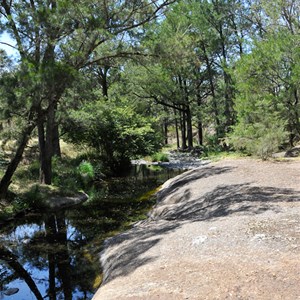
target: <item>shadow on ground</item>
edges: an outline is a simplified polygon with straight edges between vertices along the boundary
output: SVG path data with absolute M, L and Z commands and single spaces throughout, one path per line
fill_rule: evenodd
M 157 244 L 165 233 L 172 231 L 180 225 L 173 222 L 163 222 L 163 224 L 150 224 L 146 222 L 144 225 L 137 226 L 126 232 L 117 236 L 107 240 L 105 246 L 105 254 L 101 257 L 104 275 L 103 280 L 103 284 L 108 282 L 119 276 L 125 276 L 131 273 L 138 267 L 154 261 L 156 257 L 144 255 L 148 250 Z
M 251 184 L 247 183 L 246 184 L 230 185 L 224 185 L 216 187 L 214 190 L 199 198 L 193 199 L 189 201 L 181 201 L 172 206 L 168 206 L 168 210 L 163 210 L 163 214 L 157 218 L 167 220 L 202 221 L 234 214 L 257 214 L 262 213 L 268 210 L 272 210 L 276 212 L 279 210 L 277 202 L 289 202 L 300 201 L 300 193 L 291 189 L 287 189 L 268 187 L 251 186 Z
M 120 276 L 126 276 L 141 266 L 156 260 L 157 257 L 150 255 L 147 251 L 160 242 L 164 235 L 172 231 L 181 226 L 182 222 L 207 221 L 217 218 L 237 214 L 259 214 L 270 210 L 278 212 L 280 207 L 275 203 L 284 202 L 300 201 L 300 193 L 294 190 L 283 188 L 266 187 L 254 186 L 249 183 L 244 184 L 228 185 L 222 185 L 218 186 L 212 191 L 198 198 L 190 199 L 190 192 L 187 185 L 181 198 L 172 205 L 166 205 L 165 209 L 161 210 L 161 214 L 156 215 L 155 220 L 148 220 L 142 224 L 136 226 L 127 232 L 112 238 L 107 241 L 102 259 L 104 275 L 103 285 L 104 284 Z M 223 168 L 213 167 L 193 170 L 181 176 L 175 178 L 164 190 L 159 193 L 158 197 L 161 201 L 165 196 L 176 192 L 179 188 L 184 189 L 186 184 L 199 179 L 222 174 L 233 171 L 234 168 L 227 167 Z
M 221 175 L 225 173 L 231 172 L 236 168 L 234 167 L 220 167 L 210 166 L 203 168 L 203 167 L 189 171 L 172 179 L 171 178 L 170 184 L 163 189 L 157 193 L 157 199 L 158 202 L 164 198 L 165 196 L 175 192 L 176 191 L 180 188 L 188 183 L 192 183 L 192 182 L 203 178 L 207 178 L 212 176 Z

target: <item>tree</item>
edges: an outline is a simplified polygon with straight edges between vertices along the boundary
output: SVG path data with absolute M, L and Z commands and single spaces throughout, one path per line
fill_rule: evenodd
M 58 136 L 57 130 L 58 126 L 56 116 L 60 106 L 60 101 L 65 91 L 72 83 L 78 70 L 104 60 L 108 56 L 117 56 L 122 54 L 122 50 L 116 49 L 109 54 L 99 51 L 103 45 L 111 41 L 121 39 L 134 29 L 152 20 L 162 13 L 166 6 L 175 1 L 171 0 L 158 1 L 141 1 L 137 2 L 125 1 L 105 1 L 93 2 L 85 0 L 74 4 L 74 1 L 53 0 L 49 1 L 10 1 L 2 0 L 0 9 L 1 17 L 1 28 L 8 31 L 16 43 L 15 47 L 20 57 L 19 69 L 24 73 L 20 80 L 19 84 L 27 88 L 26 95 L 29 103 L 27 115 L 17 151 L 0 183 L 0 196 L 4 197 L 14 172 L 21 159 L 23 151 L 34 128 L 38 126 L 39 139 L 41 174 L 41 182 L 51 185 L 52 175 L 51 162 Z
M 100 157 L 105 169 L 112 174 L 118 174 L 127 169 L 131 158 L 148 155 L 158 150 L 161 145 L 161 137 L 156 133 L 155 126 L 155 120 L 137 113 L 126 97 L 119 99 L 111 99 L 108 104 L 105 99 L 100 99 L 84 105 L 81 109 L 71 112 L 67 124 L 71 129 L 67 128 L 69 138 L 72 142 L 80 144 L 84 143 L 93 148 Z
M 299 107 L 291 107 L 295 102 L 294 95 L 291 89 L 293 89 L 293 74 L 295 70 L 288 61 L 285 50 L 288 43 L 289 38 L 286 36 L 275 37 L 264 42 L 259 42 L 253 52 L 241 60 L 236 69 L 237 87 L 239 92 L 236 102 L 236 109 L 238 117 L 238 123 L 233 127 L 234 131 L 231 139 L 234 145 L 238 148 L 245 148 L 248 152 L 258 154 L 265 158 L 274 152 L 285 140 L 289 131 L 290 143 L 293 143 L 293 139 L 297 132 L 297 123 L 299 123 L 299 118 L 295 116 L 294 112 L 297 114 Z
M 257 25 L 260 29 L 256 39 L 253 44 L 253 48 L 251 54 L 244 56 L 237 66 L 236 73 L 239 94 L 236 101 L 236 109 L 238 117 L 238 122 L 234 128 L 234 132 L 230 139 L 236 147 L 245 148 L 250 152 L 257 152 L 265 158 L 278 149 L 280 145 L 288 140 L 290 147 L 300 138 L 299 103 L 299 52 L 295 45 L 299 44 L 299 14 L 296 1 L 275 1 L 271 3 L 264 1 L 260 1 L 260 12 L 264 17 L 264 21 Z

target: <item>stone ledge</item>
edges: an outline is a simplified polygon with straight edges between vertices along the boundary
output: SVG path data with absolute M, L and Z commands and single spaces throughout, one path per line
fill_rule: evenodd
M 80 204 L 80 203 L 84 202 L 88 199 L 88 195 L 87 194 L 83 192 L 79 192 L 77 195 L 71 196 L 53 196 L 45 200 L 45 204 L 46 208 L 55 210 L 56 209 L 68 207 Z

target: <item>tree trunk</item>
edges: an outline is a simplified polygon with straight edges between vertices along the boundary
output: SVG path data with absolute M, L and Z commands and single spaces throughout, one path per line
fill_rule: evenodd
M 103 66 L 105 67 L 100 66 L 96 66 L 97 70 L 96 72 L 98 76 L 98 79 L 102 89 L 102 94 L 107 100 L 108 98 L 108 88 L 109 90 L 108 81 L 108 72 L 110 68 L 109 66 Z
M 52 167 L 53 147 L 53 134 L 55 123 L 55 111 L 54 106 L 53 99 L 51 99 L 52 103 L 50 103 L 49 110 L 47 116 L 46 130 L 45 149 L 45 160 L 44 169 L 42 170 L 44 178 L 44 183 L 48 185 L 51 185 L 52 181 Z
M 177 149 L 181 148 L 180 147 L 179 131 L 178 124 L 177 114 L 176 109 L 174 109 L 175 123 L 175 129 L 176 137 Z
M 46 154 L 45 135 L 44 124 L 44 120 L 43 118 L 39 118 L 38 125 L 38 133 L 39 149 L 40 153 L 39 154 L 40 167 L 39 178 L 40 183 L 45 183 L 45 178 L 43 170 L 45 170 L 46 166 L 45 167 L 46 161 Z
M 198 144 L 202 146 L 203 144 L 203 127 L 202 120 L 202 116 L 198 114 L 198 122 L 197 130 Z M 197 104 L 199 108 L 202 106 L 202 100 L 200 92 L 200 84 L 197 89 L 197 95 L 196 93 L 197 100 Z
M 181 129 L 181 136 L 182 144 L 181 146 L 182 150 L 186 150 L 187 148 L 186 131 L 186 114 L 184 110 L 183 109 L 180 113 L 180 121 L 181 127 L 180 125 Z
M 53 154 L 54 156 L 61 157 L 61 152 L 59 136 L 59 127 L 57 123 L 55 122 L 53 129 L 53 144 L 52 142 Z
M 187 133 L 188 149 L 191 150 L 192 150 L 193 146 L 193 141 L 192 122 L 192 117 L 190 107 L 189 94 L 187 82 L 186 80 L 183 80 L 184 90 L 185 105 L 187 129 Z
M 197 132 L 198 139 L 198 143 L 201 147 L 203 144 L 203 129 L 202 122 L 200 121 L 198 121 L 198 134 Z
M 48 255 L 49 271 L 49 290 L 48 292 L 49 300 L 56 300 L 56 287 L 55 283 L 56 275 L 56 266 L 55 255 L 50 251 Z M 50 215 L 45 221 L 45 230 L 47 242 L 52 245 L 55 241 L 56 227 L 55 217 L 54 215 Z
M 70 254 L 68 253 L 67 240 L 67 228 L 65 218 L 63 215 L 57 215 L 56 217 L 57 229 L 57 239 L 60 244 L 65 246 L 57 253 L 58 258 L 57 265 L 59 275 L 61 279 L 63 291 L 64 291 L 64 299 L 67 300 L 72 300 L 72 292 L 71 279 L 70 281 L 72 270 L 71 272 L 70 261 Z
M 191 114 L 190 107 L 191 106 L 187 105 L 186 112 L 187 131 L 188 147 L 189 150 L 192 150 L 193 148 L 193 140 L 192 123 L 192 118 Z
M 168 145 L 168 121 L 165 117 L 163 124 L 163 128 L 164 140 L 164 144 L 167 145 Z
M 10 185 L 12 177 L 18 166 L 22 158 L 24 150 L 27 144 L 33 130 L 36 126 L 37 125 L 33 122 L 29 122 L 27 127 L 24 129 L 17 149 L 15 155 L 11 160 L 7 168 L 5 173 L 0 182 L 0 199 L 4 199 L 6 197 L 9 185 Z

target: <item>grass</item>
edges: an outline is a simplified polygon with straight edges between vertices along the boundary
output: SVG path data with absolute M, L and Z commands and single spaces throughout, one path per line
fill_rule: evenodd
M 207 159 L 213 161 L 219 161 L 227 158 L 234 159 L 238 159 L 244 157 L 248 157 L 248 155 L 241 152 L 233 151 L 209 151 L 202 156 L 200 157 L 203 159 Z
M 81 163 L 82 161 L 83 149 L 77 149 L 74 145 L 66 143 L 62 141 L 61 144 L 62 158 L 54 157 L 52 162 L 53 172 L 53 185 L 45 185 L 37 184 L 39 181 L 39 169 L 37 139 L 31 139 L 24 153 L 24 157 L 12 179 L 12 183 L 9 188 L 9 193 L 8 198 L 4 201 L 0 202 L 0 220 L 6 220 L 28 209 L 32 209 L 43 208 L 45 198 L 53 196 L 72 196 L 89 185 L 94 176 L 94 172 L 92 164 L 88 162 Z M 8 143 L 0 155 L 0 176 L 2 177 L 5 171 L 11 152 L 12 143 Z
M 159 153 L 154 153 L 151 157 L 152 162 L 169 162 L 169 158 L 167 154 L 162 152 L 157 152 Z

